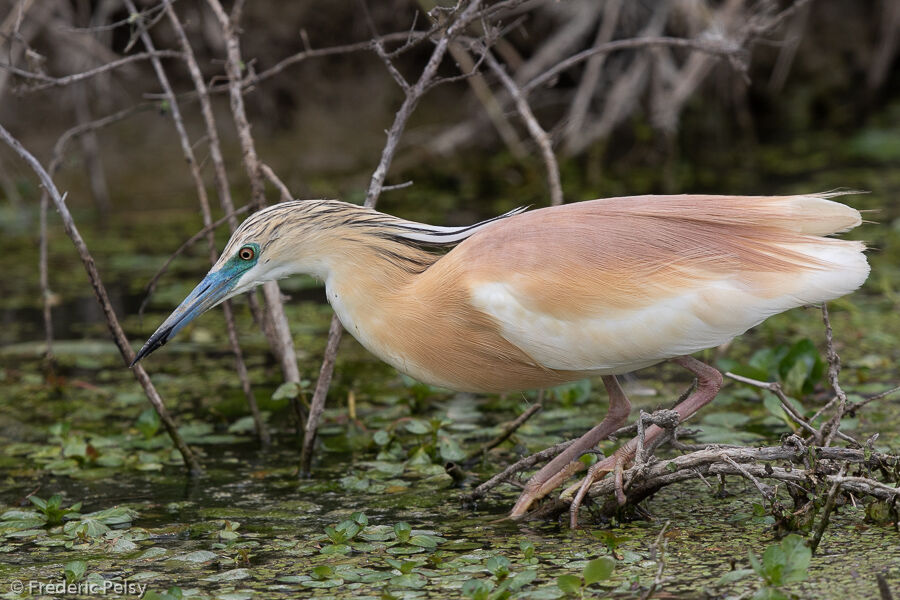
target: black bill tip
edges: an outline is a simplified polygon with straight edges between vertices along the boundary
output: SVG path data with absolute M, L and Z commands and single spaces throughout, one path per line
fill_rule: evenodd
M 167 328 L 156 331 L 147 341 L 135 356 L 134 360 L 130 363 L 129 367 L 132 368 L 140 361 L 147 356 L 164 345 L 168 340 L 172 331 L 173 327 L 167 327 Z

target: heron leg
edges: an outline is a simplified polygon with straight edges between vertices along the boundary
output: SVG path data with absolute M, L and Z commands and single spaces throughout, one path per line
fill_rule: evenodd
M 610 375 L 602 378 L 609 395 L 609 409 L 604 419 L 558 455 L 534 475 L 527 483 L 510 514 L 513 518 L 521 516 L 528 510 L 532 503 L 541 498 L 560 485 L 569 477 L 585 466 L 577 459 L 585 452 L 590 450 L 625 423 L 631 409 L 630 402 L 614 376 Z
M 679 414 L 679 422 L 683 422 L 715 398 L 723 382 L 723 376 L 717 369 L 689 356 L 670 359 L 692 372 L 697 378 L 698 383 L 696 391 L 673 409 Z M 579 489 L 570 507 L 570 522 L 574 528 L 577 523 L 577 512 L 588 489 L 592 483 L 607 473 L 615 470 L 617 465 L 625 465 L 634 458 L 638 445 L 638 438 L 635 437 L 621 447 L 612 455 L 592 466 L 584 480 L 578 485 Z M 652 425 L 645 430 L 644 442 L 645 446 L 663 433 L 664 429 L 656 425 Z M 617 478 L 617 499 L 621 505 L 625 501 L 621 480 Z

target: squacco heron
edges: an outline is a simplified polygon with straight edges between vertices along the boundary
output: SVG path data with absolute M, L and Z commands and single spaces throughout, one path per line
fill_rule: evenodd
M 599 375 L 608 390 L 610 405 L 606 417 L 532 477 L 510 514 L 521 517 L 536 500 L 558 487 L 583 464 L 576 459 L 625 423 L 631 407 L 615 376 L 670 359 L 696 375 L 698 388 L 675 408 L 683 421 L 713 399 L 723 382 L 720 372 L 688 355 L 724 343 L 776 313 L 846 295 L 860 287 L 870 273 L 862 243 L 824 237 L 861 224 L 859 211 L 819 195 L 760 197 L 688 195 L 609 198 L 529 211 L 519 209 L 468 227 L 440 227 L 413 222 L 336 200 L 288 201 L 254 213 L 235 231 L 215 266 L 142 347 L 135 362 L 159 348 L 203 311 L 265 282 L 305 273 L 324 281 L 328 299 L 345 328 L 371 353 L 417 380 L 458 391 L 505 392 L 541 388 Z M 632 440 L 592 468 L 592 473 L 605 473 L 633 458 L 638 440 Z M 647 444 L 664 431 L 655 425 L 644 431 Z

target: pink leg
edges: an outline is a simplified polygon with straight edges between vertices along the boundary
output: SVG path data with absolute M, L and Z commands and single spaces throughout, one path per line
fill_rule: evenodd
M 560 485 L 570 476 L 584 466 L 578 459 L 583 453 L 592 449 L 601 441 L 605 439 L 625 423 L 631 408 L 630 403 L 614 376 L 604 376 L 603 381 L 608 392 L 610 404 L 607 414 L 601 423 L 594 427 L 553 459 L 529 480 L 511 512 L 510 516 L 514 518 L 523 515 L 533 503 Z
M 679 423 L 684 421 L 715 398 L 723 382 L 723 376 L 718 370 L 689 356 L 670 359 L 694 373 L 698 381 L 697 390 L 673 409 L 679 414 Z M 638 445 L 638 438 L 635 437 L 616 451 L 613 455 L 593 465 L 582 482 L 570 508 L 570 521 L 573 528 L 577 525 L 577 512 L 586 493 L 592 483 L 607 473 L 614 470 L 617 464 L 625 464 L 634 458 Z M 652 425 L 644 431 L 644 445 L 650 443 L 665 430 L 655 425 Z M 618 493 L 618 499 L 621 505 L 624 499 L 624 493 Z

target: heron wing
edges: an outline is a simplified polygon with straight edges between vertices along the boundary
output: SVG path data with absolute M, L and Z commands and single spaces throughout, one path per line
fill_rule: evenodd
M 647 196 L 598 200 L 529 212 L 496 222 L 462 243 L 431 268 L 461 277 L 472 307 L 495 322 L 502 337 L 546 369 L 617 373 L 638 368 L 675 356 L 688 354 L 723 343 L 777 313 L 806 304 L 828 300 L 849 293 L 861 285 L 869 273 L 861 243 L 820 237 L 860 224 L 858 211 L 820 196 L 756 197 L 701 196 Z

